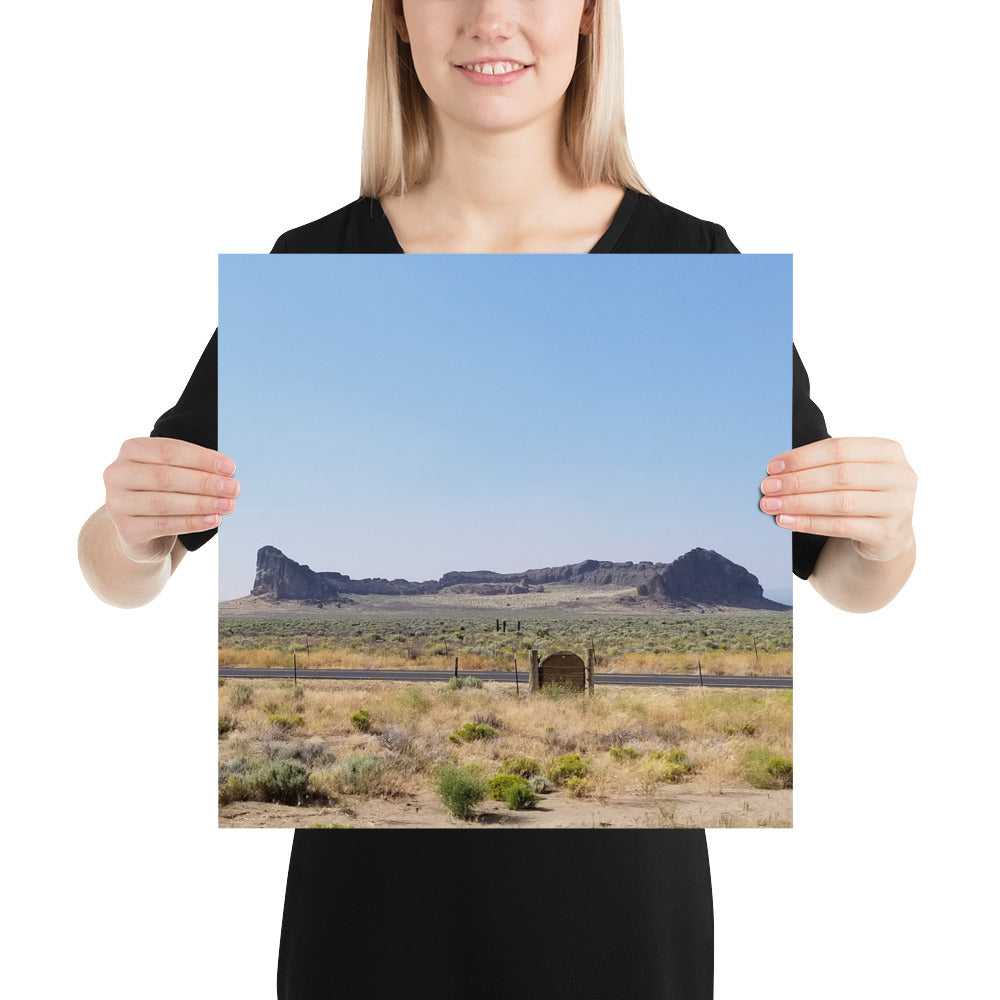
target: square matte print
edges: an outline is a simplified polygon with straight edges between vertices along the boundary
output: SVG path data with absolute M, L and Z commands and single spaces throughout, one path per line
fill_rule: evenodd
M 791 446 L 792 261 L 788 255 L 227 255 L 220 258 L 220 449 L 237 462 L 241 501 L 220 532 L 219 677 L 219 826 L 372 827 L 606 828 L 791 826 L 792 674 L 791 536 L 757 508 L 766 461 Z

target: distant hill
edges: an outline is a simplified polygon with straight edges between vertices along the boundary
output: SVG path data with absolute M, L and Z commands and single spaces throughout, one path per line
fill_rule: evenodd
M 788 606 L 766 599 L 757 578 L 745 568 L 711 550 L 696 547 L 670 563 L 585 561 L 579 563 L 506 574 L 485 570 L 447 572 L 438 580 L 415 582 L 402 579 L 368 578 L 357 580 L 337 572 L 317 572 L 290 559 L 272 545 L 258 549 L 256 574 L 251 596 L 278 601 L 336 602 L 351 594 L 402 596 L 449 593 L 500 594 L 521 594 L 543 591 L 546 585 L 575 586 L 583 588 L 607 587 L 619 590 L 635 587 L 636 597 L 680 607 L 708 605 L 763 610 L 788 610 Z

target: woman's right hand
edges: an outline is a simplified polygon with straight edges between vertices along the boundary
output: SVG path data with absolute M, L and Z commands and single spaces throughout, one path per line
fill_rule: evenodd
M 233 477 L 236 463 L 221 453 L 178 439 L 145 437 L 124 441 L 117 459 L 105 469 L 106 509 L 116 529 L 123 552 L 134 562 L 159 562 L 171 552 L 178 534 L 210 530 L 219 525 L 223 515 L 232 511 L 241 486 Z

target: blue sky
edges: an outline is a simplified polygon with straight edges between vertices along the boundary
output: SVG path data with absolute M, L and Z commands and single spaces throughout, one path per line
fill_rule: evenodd
M 595 559 L 670 561 L 696 545 L 714 549 L 756 573 L 766 591 L 790 588 L 790 536 L 756 508 L 766 461 L 791 446 L 792 263 L 789 255 L 566 255 L 220 255 L 220 449 L 235 460 L 243 494 L 220 530 L 220 600 L 246 595 L 252 586 L 257 548 L 268 543 L 315 570 L 425 581 L 450 570 L 491 569 L 504 572 Z

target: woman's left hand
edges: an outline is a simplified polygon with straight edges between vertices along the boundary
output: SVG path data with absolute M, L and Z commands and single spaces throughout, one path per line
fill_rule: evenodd
M 885 439 L 844 437 L 821 440 L 776 456 L 767 465 L 768 477 L 761 482 L 761 510 L 776 517 L 777 524 L 794 531 L 850 539 L 857 554 L 868 561 L 888 562 L 910 552 L 915 545 L 912 524 L 912 516 L 917 477 L 897 442 Z

